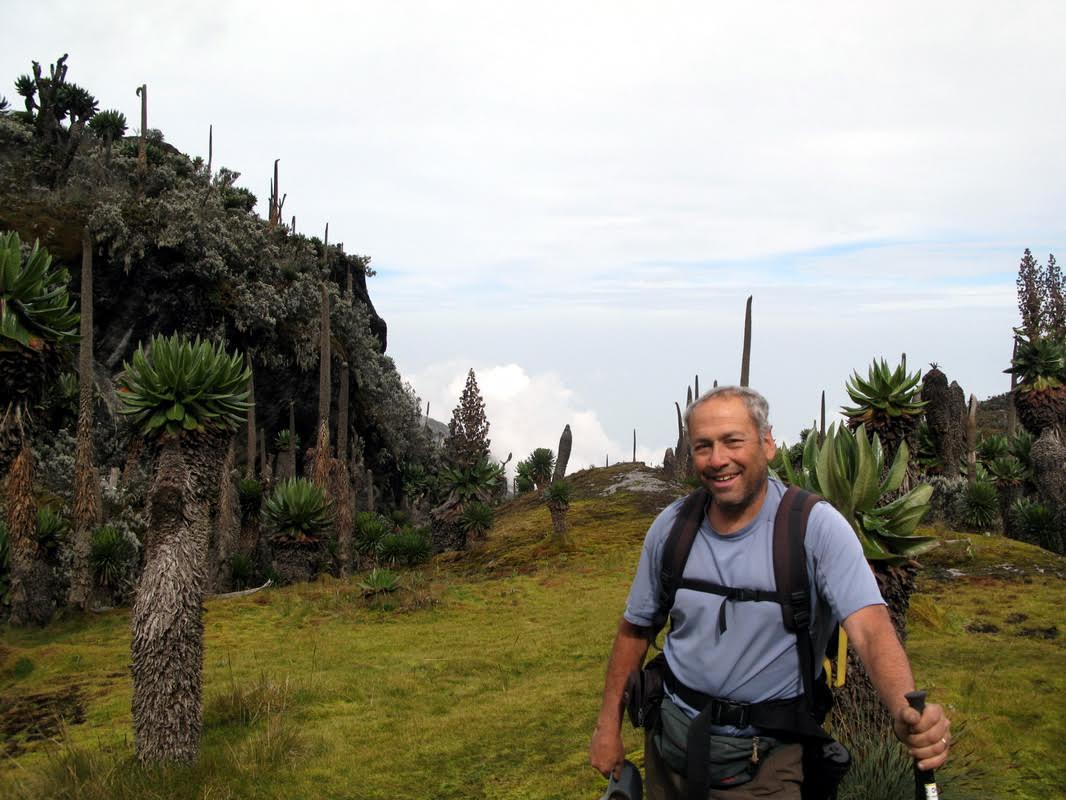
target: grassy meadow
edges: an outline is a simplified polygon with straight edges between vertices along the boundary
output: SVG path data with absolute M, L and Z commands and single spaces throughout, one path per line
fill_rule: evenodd
M 443 557 L 405 574 L 402 592 L 366 599 L 358 577 L 270 589 L 244 597 L 207 600 L 205 619 L 205 706 L 202 757 L 194 767 L 144 772 L 134 766 L 130 701 L 128 609 L 62 620 L 43 630 L 4 630 L 0 654 L 0 797 L 147 798 L 439 798 L 499 800 L 592 798 L 601 796 L 605 782 L 587 765 L 586 748 L 598 708 L 606 659 L 647 525 L 670 494 L 622 491 L 602 494 L 633 466 L 578 472 L 570 515 L 575 547 L 561 552 L 548 544 L 549 511 L 529 497 L 500 508 L 495 529 L 474 553 Z M 945 544 L 927 559 L 919 594 L 913 600 L 908 648 L 920 683 L 963 724 L 955 773 L 983 766 L 986 797 L 1040 799 L 1066 797 L 1066 699 L 1066 646 L 1059 628 L 1066 596 L 1066 561 L 1058 556 L 997 537 L 934 530 Z M 631 756 L 641 761 L 639 737 L 626 726 Z

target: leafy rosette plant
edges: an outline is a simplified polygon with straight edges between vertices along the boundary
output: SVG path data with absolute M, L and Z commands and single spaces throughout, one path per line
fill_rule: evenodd
M 58 344 L 76 341 L 79 316 L 67 292 L 69 276 L 65 269 L 53 269 L 51 256 L 35 244 L 27 259 L 23 260 L 20 239 L 17 233 L 9 232 L 0 236 L 0 350 L 10 350 L 20 346 L 37 351 L 42 349 L 46 342 Z
M 1019 382 L 1013 391 L 1014 402 L 1019 419 L 1026 429 L 1036 437 L 1044 428 L 1057 426 L 1066 419 L 1066 344 L 1060 339 L 1052 337 L 1032 337 L 1018 336 L 1017 349 L 1010 368 L 1004 372 L 1016 374 Z
M 153 337 L 147 349 L 141 347 L 133 355 L 132 363 L 125 363 L 119 389 L 124 406 L 123 410 L 147 436 L 179 436 L 184 432 L 211 430 L 231 430 L 241 423 L 249 406 L 247 387 L 250 372 L 240 355 L 227 353 L 221 345 L 197 339 L 191 343 L 185 336 Z
M 50 255 L 36 245 L 25 259 L 18 233 L 0 233 L 0 415 L 13 408 L 17 413 L 38 401 L 45 387 L 58 372 L 61 347 L 77 339 L 79 316 L 69 298 L 67 288 L 69 277 L 65 269 L 53 269 Z M 13 459 L 17 447 L 7 456 Z
M 492 528 L 494 521 L 494 512 L 492 507 L 480 502 L 475 501 L 467 504 L 463 510 L 459 523 L 460 527 L 469 535 L 482 538 Z
M 835 425 L 827 432 L 824 442 L 819 446 L 816 433 L 812 431 L 805 442 L 802 463 L 797 469 L 787 459 L 778 462 L 783 480 L 818 494 L 832 504 L 850 524 L 858 537 L 868 560 L 893 566 L 904 563 L 936 546 L 938 542 L 935 537 L 915 535 L 914 530 L 929 506 L 932 488 L 922 483 L 887 504 L 879 505 L 882 498 L 899 490 L 906 473 L 909 452 L 905 442 L 901 443 L 890 466 L 885 469 L 885 457 L 878 436 L 869 437 L 861 424 L 855 432 Z
M 440 473 L 440 480 L 447 493 L 446 503 L 464 506 L 467 502 L 476 501 L 489 504 L 504 480 L 504 471 L 500 465 L 483 458 L 469 468 L 443 468 Z
M 856 370 L 846 384 L 846 390 L 855 406 L 845 406 L 842 410 L 848 418 L 848 425 L 853 431 L 863 424 L 871 434 L 877 435 L 886 449 L 891 453 L 895 452 L 901 442 L 907 441 L 917 426 L 926 404 L 918 398 L 921 378 L 921 370 L 909 375 L 904 360 L 893 370 L 883 358 L 873 362 L 864 380 Z
M 276 543 L 294 545 L 317 545 L 323 541 L 332 524 L 330 505 L 322 489 L 306 478 L 293 478 L 280 482 L 264 505 L 263 514 L 274 529 L 272 538 Z

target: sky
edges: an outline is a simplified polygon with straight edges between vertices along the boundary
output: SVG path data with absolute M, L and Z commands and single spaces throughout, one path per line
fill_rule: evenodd
M 6 35 L 0 58 L 0 91 L 16 106 L 15 77 L 68 52 L 69 77 L 139 126 L 138 84 L 148 84 L 150 125 L 187 154 L 207 156 L 208 125 L 214 130 L 214 164 L 237 170 L 265 209 L 274 158 L 278 158 L 285 219 L 295 216 L 298 232 L 321 234 L 373 259 L 368 291 L 388 327 L 388 351 L 435 418 L 446 422 L 473 367 L 485 400 L 493 452 L 519 460 L 537 446 L 556 448 L 564 424 L 573 428 L 572 468 L 630 459 L 635 429 L 638 459 L 657 464 L 677 437 L 675 408 L 699 375 L 700 388 L 739 381 L 745 299 L 753 297 L 751 385 L 768 396 L 776 438 L 790 444 L 817 415 L 824 390 L 831 422 L 847 399 L 845 382 L 880 357 L 924 370 L 931 361 L 979 400 L 1007 390 L 1012 327 L 1018 324 L 1015 279 L 1022 252 L 1063 257 L 1066 184 L 1066 61 L 1059 41 L 1066 19 L 1062 2 L 642 2 L 313 2 L 67 2 L 0 0 Z

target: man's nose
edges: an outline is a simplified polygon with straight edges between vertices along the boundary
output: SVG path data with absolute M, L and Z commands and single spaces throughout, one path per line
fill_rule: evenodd
M 713 469 L 726 466 L 728 463 L 725 448 L 719 444 L 715 443 L 710 446 L 708 457 L 708 466 Z

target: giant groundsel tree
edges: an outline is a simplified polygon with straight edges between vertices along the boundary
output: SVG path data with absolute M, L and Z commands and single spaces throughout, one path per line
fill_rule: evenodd
M 121 396 L 127 413 L 138 430 L 156 446 L 147 502 L 149 525 L 144 568 L 138 581 L 131 619 L 132 634 L 131 655 L 134 688 L 132 705 L 137 753 L 142 763 L 191 762 L 198 754 L 202 721 L 203 599 L 205 593 L 212 490 L 217 488 L 228 436 L 245 420 L 249 374 L 241 356 L 230 354 L 217 344 L 175 336 L 153 338 L 147 348 L 136 350 L 121 379 Z

